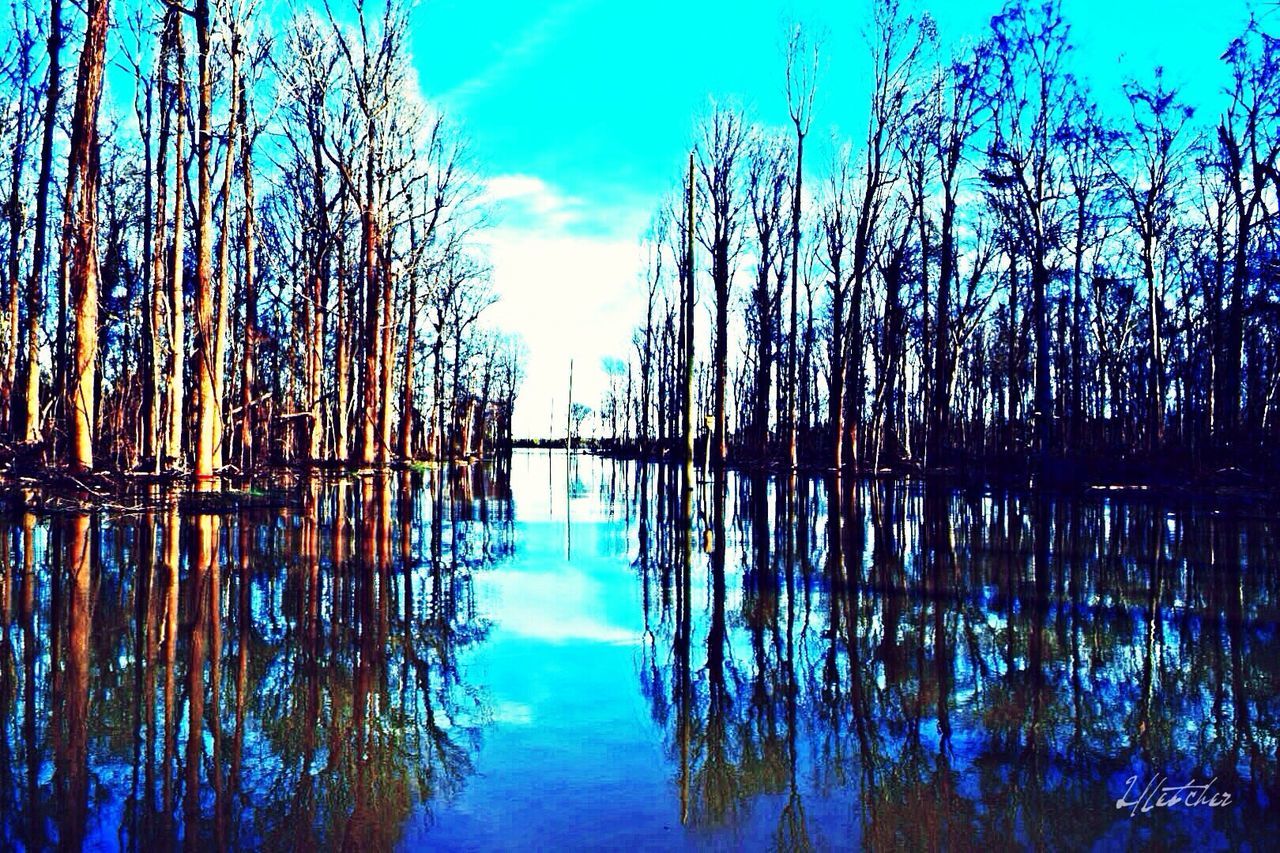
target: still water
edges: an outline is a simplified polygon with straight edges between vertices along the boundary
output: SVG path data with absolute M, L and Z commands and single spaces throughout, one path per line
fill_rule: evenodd
M 1265 514 L 1099 497 L 1051 499 L 894 482 L 783 481 L 729 474 L 684 490 L 677 469 L 543 453 L 516 454 L 508 468 L 287 482 L 234 511 L 164 495 L 140 495 L 131 511 L 0 515 L 0 847 L 40 849 L 784 849 L 1034 847 L 1271 848 L 1280 829 L 1277 736 L 1280 731 L 1280 524 Z M 1154 807 L 1149 791 L 1211 781 L 1219 805 Z

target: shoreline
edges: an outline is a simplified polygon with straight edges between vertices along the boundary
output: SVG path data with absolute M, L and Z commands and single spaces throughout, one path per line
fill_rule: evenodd
M 204 482 L 185 472 L 100 471 L 77 473 L 57 467 L 0 470 L 0 504 L 10 510 L 43 512 L 116 511 L 147 511 L 141 504 L 121 505 L 121 499 L 141 497 L 143 492 L 157 488 L 166 501 L 175 497 L 191 511 L 227 512 L 293 504 L 291 481 L 333 477 L 397 476 L 447 468 L 469 470 L 510 459 L 505 453 L 480 459 L 396 461 L 383 466 L 328 461 L 261 467 L 249 472 L 228 471 Z M 883 464 L 877 469 L 845 467 L 845 481 L 919 481 L 959 492 L 990 491 L 1043 495 L 1061 500 L 1112 497 L 1231 509 L 1280 509 L 1280 491 L 1266 475 L 1238 467 L 1194 471 L 1172 467 L 1159 471 L 1130 462 L 1111 463 L 1115 476 L 1097 476 L 1106 459 L 1076 460 L 1055 458 L 1038 483 L 1030 465 L 1014 466 L 1007 461 L 929 468 L 904 464 Z M 642 453 L 635 447 L 613 448 L 585 444 L 569 452 L 617 462 L 681 465 L 675 455 Z M 724 467 L 738 476 L 783 478 L 792 470 L 780 462 L 731 458 Z M 810 461 L 800 462 L 793 473 L 808 480 L 832 478 L 836 469 Z M 563 442 L 543 445 L 516 444 L 513 451 L 566 453 Z M 699 483 L 709 478 L 710 470 L 695 463 Z M 23 496 L 30 491 L 39 496 L 33 503 Z

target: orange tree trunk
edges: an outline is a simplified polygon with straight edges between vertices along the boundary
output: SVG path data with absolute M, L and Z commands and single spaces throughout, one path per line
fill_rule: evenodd
M 97 117 L 103 85 L 106 35 L 109 13 L 108 0 L 89 0 L 86 33 L 79 65 L 76 98 L 73 111 L 68 187 L 74 187 L 73 227 L 69 235 L 70 286 L 75 324 L 74 380 L 70 385 L 69 425 L 71 465 L 80 471 L 93 468 L 94 397 L 96 372 L 98 304 L 98 272 L 96 238 L 96 208 L 99 166 L 98 157 Z
M 215 381 L 214 366 L 215 355 L 212 280 L 212 219 L 210 162 L 212 81 L 210 71 L 211 39 L 209 21 L 210 14 L 208 0 L 198 0 L 195 6 L 197 41 L 198 91 L 196 152 L 197 170 L 197 252 L 195 276 L 196 316 L 195 378 L 197 390 L 195 476 L 205 479 L 213 474 L 218 392 Z

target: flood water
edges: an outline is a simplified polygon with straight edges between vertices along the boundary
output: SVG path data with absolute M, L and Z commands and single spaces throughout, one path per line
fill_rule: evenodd
M 1280 727 L 1280 524 L 1263 514 L 1101 496 L 1060 499 L 891 482 L 784 481 L 728 474 L 684 491 L 677 468 L 518 452 L 508 467 L 275 483 L 258 506 L 214 513 L 153 494 L 143 511 L 0 515 L 0 847 L 39 849 L 786 849 L 1034 847 L 1272 848 L 1280 827 L 1277 739 Z M 1204 804 L 1155 806 L 1142 789 L 1210 783 Z

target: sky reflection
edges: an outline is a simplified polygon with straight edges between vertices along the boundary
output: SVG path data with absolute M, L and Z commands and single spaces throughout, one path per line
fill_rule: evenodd
M 215 515 L 184 513 L 162 498 L 136 514 L 5 516 L 0 525 L 0 831 L 4 847 L 468 849 L 939 846 L 1264 846 L 1275 833 L 1280 662 L 1275 521 L 1238 512 L 1117 500 L 974 494 L 910 483 L 779 482 L 731 475 L 695 485 L 686 526 L 679 471 L 532 452 L 499 470 L 292 483 L 288 505 Z M 1235 800 L 1229 808 L 1117 810 L 1129 776 L 1211 779 Z

